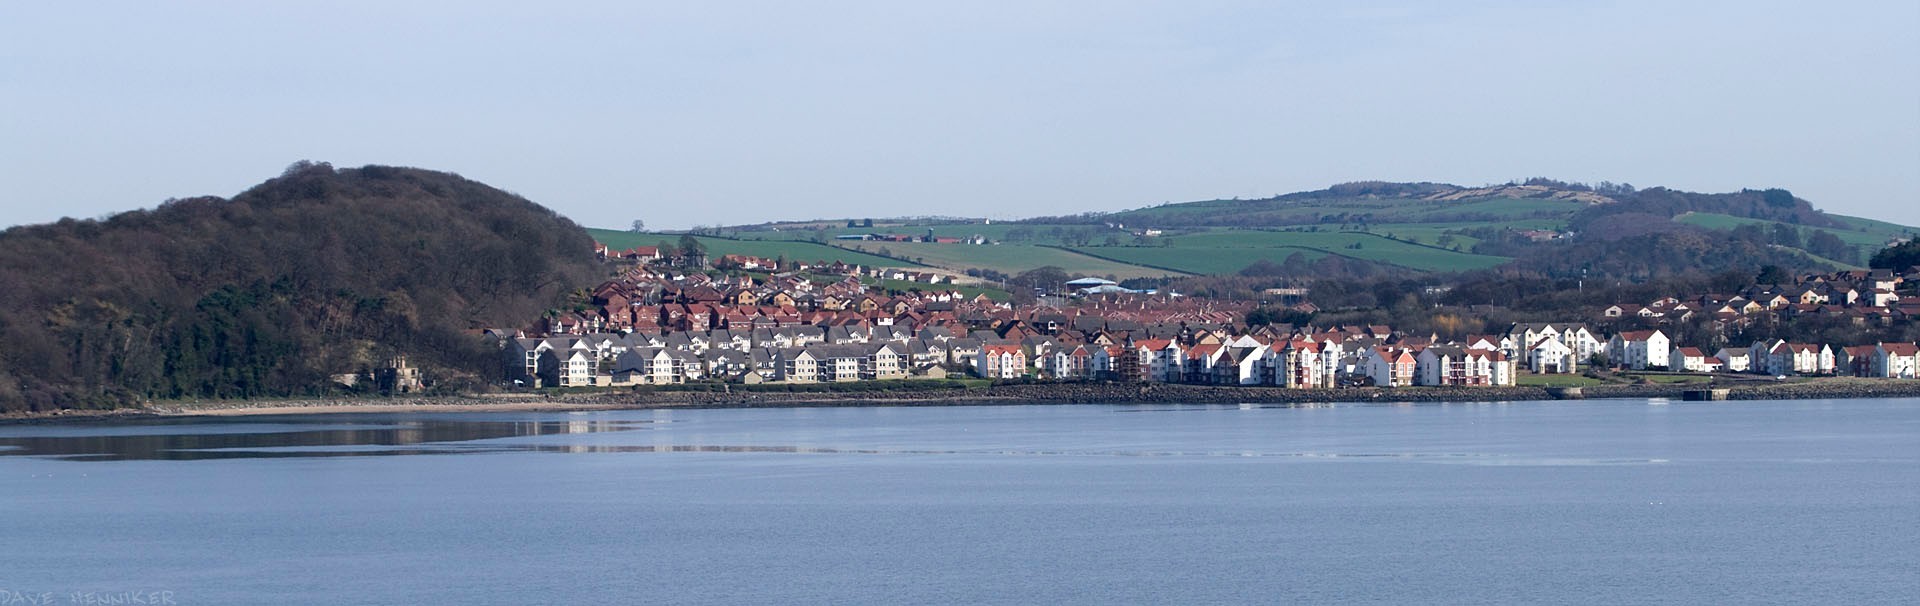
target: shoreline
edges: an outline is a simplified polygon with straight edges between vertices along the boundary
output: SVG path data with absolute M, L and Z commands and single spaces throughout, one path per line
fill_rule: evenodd
M 549 395 L 535 394 L 491 394 L 423 397 L 250 400 L 158 403 L 150 407 L 108 410 L 66 410 L 43 413 L 12 413 L 0 418 L 0 423 L 23 423 L 243 416 L 451 412 L 561 412 L 627 410 L 909 406 L 962 406 L 1079 404 L 1283 404 L 1556 401 L 1545 387 L 1441 387 L 1314 389 L 1164 384 L 1065 383 L 1057 384 L 1004 385 L 969 389 L 862 392 L 808 392 L 750 391 L 720 392 L 666 391 Z M 1841 378 L 1826 378 L 1806 382 L 1720 386 L 1729 390 L 1728 400 L 1848 399 L 1920 397 L 1920 381 Z M 1681 399 L 1685 391 L 1706 386 L 1677 384 L 1617 385 L 1584 386 L 1583 399 L 1660 398 Z

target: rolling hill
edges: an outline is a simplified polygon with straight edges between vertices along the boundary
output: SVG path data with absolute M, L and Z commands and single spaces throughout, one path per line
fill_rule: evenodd
M 340 391 L 331 375 L 367 371 L 400 354 L 445 388 L 483 385 L 499 371 L 498 352 L 472 332 L 477 327 L 519 327 L 564 302 L 567 293 L 603 276 L 587 233 L 573 222 L 522 198 L 448 173 L 378 166 L 338 170 L 328 165 L 303 163 L 230 199 L 211 197 L 171 200 L 154 209 L 125 212 L 103 220 L 64 220 L 54 224 L 16 227 L 0 234 L 0 326 L 0 410 L 112 407 L 153 399 L 321 395 Z
M 1075 274 L 1144 277 L 1235 273 L 1257 262 L 1280 263 L 1298 253 L 1305 262 L 1331 256 L 1414 272 L 1458 272 L 1516 265 L 1535 271 L 1568 272 L 1606 268 L 1628 278 L 1693 268 L 1718 270 L 1760 261 L 1810 269 L 1855 267 L 1888 242 L 1913 235 L 1913 227 L 1821 212 L 1785 190 L 1771 189 L 1709 194 L 1608 184 L 1591 186 L 1536 178 L 1522 183 L 1469 187 L 1440 183 L 1361 182 L 1255 200 L 1206 200 L 1119 211 L 996 223 L 952 218 L 877 220 L 871 226 L 849 227 L 845 219 L 726 228 L 730 239 L 715 250 L 784 250 L 793 256 L 876 253 L 890 258 L 875 265 L 916 263 L 957 270 L 976 268 L 1012 274 L 1042 266 L 1056 266 Z M 1610 252 L 1581 250 L 1630 238 L 1654 246 L 1703 247 L 1692 260 L 1632 258 L 1623 263 L 1596 263 Z M 858 234 L 984 238 L 997 244 L 988 246 L 836 240 L 838 236 Z M 1713 238 L 1675 240 L 1684 229 L 1743 241 L 1741 246 Z
M 1533 219 L 1562 220 L 1586 206 L 1615 203 L 1616 199 L 1600 193 L 1539 184 L 1470 188 L 1447 184 L 1366 182 L 1337 185 L 1327 189 L 1252 200 L 1212 200 L 1170 204 L 1093 216 L 1093 221 L 1170 227 L 1268 227 L 1301 225 L 1438 223 L 1449 222 L 1502 222 Z
M 696 236 L 712 257 L 734 254 L 773 258 L 783 257 L 796 262 L 833 261 L 877 267 L 910 267 L 916 264 L 807 241 L 727 238 Z M 682 234 L 654 233 L 640 233 L 602 229 L 588 229 L 589 234 L 597 241 L 615 249 L 677 243 Z

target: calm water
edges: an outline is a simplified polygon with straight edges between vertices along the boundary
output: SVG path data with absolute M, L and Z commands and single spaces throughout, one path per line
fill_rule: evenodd
M 1718 403 L 1612 401 L 1309 408 L 1088 406 L 647 411 L 579 414 L 443 414 L 292 417 L 0 428 L 0 605 L 51 595 L 55 602 L 138 593 L 183 604 L 1114 603 L 1786 603 L 1913 603 L 1920 598 L 1920 399 Z

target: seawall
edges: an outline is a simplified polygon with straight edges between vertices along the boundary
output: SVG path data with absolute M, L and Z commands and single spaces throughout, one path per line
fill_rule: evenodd
M 841 392 L 727 391 L 624 391 L 555 395 L 519 393 L 459 396 L 282 400 L 238 400 L 158 403 L 147 408 L 106 411 L 74 411 L 10 416 L 0 421 L 32 422 L 36 421 L 135 418 L 142 416 L 423 412 L 550 411 L 688 408 L 822 407 L 827 406 L 950 406 L 1042 404 L 1271 404 L 1442 402 L 1504 402 L 1554 399 L 1544 387 L 1438 387 L 1317 389 L 1162 384 L 1050 383 L 928 390 L 872 390 Z M 1727 387 L 1729 400 L 1890 398 L 1920 398 L 1920 381 L 1830 378 L 1796 383 L 1751 383 Z M 1682 384 L 1609 385 L 1584 386 L 1584 399 L 1663 398 L 1681 400 L 1685 391 L 1701 387 Z

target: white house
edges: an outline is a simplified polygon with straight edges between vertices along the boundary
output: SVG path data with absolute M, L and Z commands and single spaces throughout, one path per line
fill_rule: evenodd
M 1416 359 L 1416 384 L 1431 386 L 1467 385 L 1478 386 L 1513 385 L 1513 364 L 1502 352 L 1477 349 L 1465 349 L 1454 347 L 1430 347 L 1423 350 Z M 1549 337 L 1541 341 L 1554 342 Z
M 1560 340 L 1572 350 L 1576 360 L 1583 364 L 1596 355 L 1606 355 L 1608 342 L 1600 339 L 1587 327 L 1583 324 L 1573 324 L 1562 331 Z
M 1257 344 L 1253 347 L 1223 347 L 1214 363 L 1214 384 L 1251 385 L 1258 385 L 1270 380 L 1271 373 L 1261 372 L 1268 367 L 1263 359 L 1268 353 L 1268 347 Z
M 1365 350 L 1361 353 L 1359 366 L 1362 372 L 1373 381 L 1373 385 L 1383 387 L 1401 387 L 1413 385 L 1418 361 L 1408 350 L 1388 347 L 1376 347 Z
M 1631 331 L 1615 334 L 1608 349 L 1614 363 L 1635 370 L 1646 370 L 1650 368 L 1662 369 L 1670 367 L 1671 341 L 1661 330 Z
M 803 348 L 787 348 L 779 350 L 776 375 L 780 381 L 792 383 L 811 383 L 820 381 L 820 361 L 810 352 Z
M 632 348 L 618 356 L 612 366 L 614 384 L 629 385 L 636 384 L 657 385 L 682 383 L 688 378 L 686 362 L 689 356 L 682 352 L 660 348 Z
M 1272 377 L 1265 382 L 1272 385 L 1293 388 L 1332 388 L 1333 376 L 1327 373 L 1328 366 L 1322 361 L 1319 345 L 1310 340 L 1288 341 L 1277 350 L 1272 350 L 1265 363 Z
M 1724 364 L 1724 370 L 1730 372 L 1747 372 L 1751 370 L 1751 354 L 1747 348 L 1727 348 L 1723 347 L 1714 355 Z
M 1920 378 L 1920 347 L 1913 343 L 1882 343 L 1876 348 L 1873 365 L 1873 374 L 1878 377 L 1908 379 Z
M 1707 361 L 1708 355 L 1700 349 L 1691 347 L 1674 347 L 1668 356 L 1672 366 L 1671 370 L 1691 372 L 1709 372 Z
M 572 342 L 565 348 L 548 348 L 543 350 L 540 355 L 539 371 L 544 385 L 563 387 L 590 386 L 594 384 L 594 377 L 599 358 L 583 339 L 566 339 Z
M 1835 359 L 1832 351 L 1828 346 L 1799 343 L 1789 343 L 1782 341 L 1774 341 L 1768 346 L 1765 356 L 1765 373 L 1778 375 L 1793 374 L 1809 375 L 1830 373 L 1834 371 Z
M 1026 370 L 1026 357 L 1021 347 L 1016 345 L 987 345 L 982 347 L 978 355 L 979 360 L 975 367 L 982 377 L 996 379 L 1011 379 L 1023 376 Z
M 1529 371 L 1538 374 L 1560 374 L 1577 372 L 1579 360 L 1572 349 L 1560 341 L 1550 337 L 1541 337 L 1527 349 L 1526 355 Z
M 1169 339 L 1160 339 L 1142 341 L 1136 345 L 1144 350 L 1150 350 L 1156 352 L 1148 364 L 1149 371 L 1147 379 L 1154 382 L 1180 382 L 1184 380 L 1185 353 L 1178 343 Z

